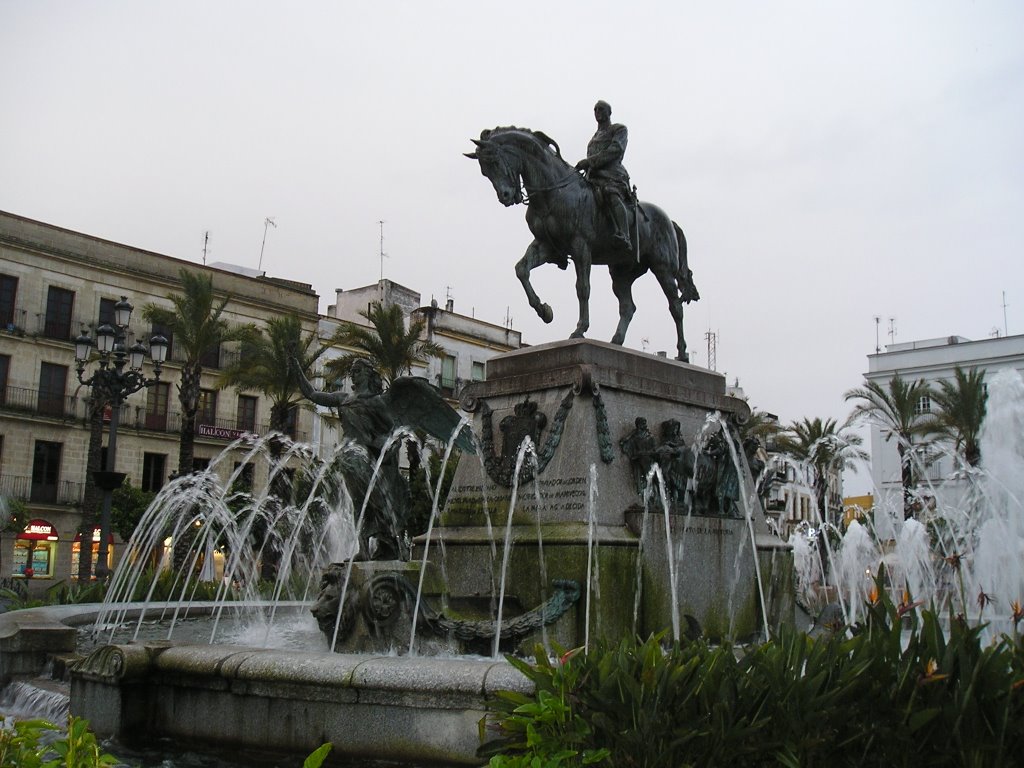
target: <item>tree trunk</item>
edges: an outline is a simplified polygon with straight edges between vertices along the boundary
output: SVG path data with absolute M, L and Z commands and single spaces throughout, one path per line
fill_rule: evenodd
M 93 565 L 92 536 L 97 522 L 104 492 L 95 484 L 93 473 L 102 469 L 102 447 L 103 415 L 107 403 L 97 400 L 91 400 L 88 407 L 89 439 L 87 454 L 86 477 L 85 488 L 79 532 L 79 560 L 77 577 L 81 585 L 91 581 Z
M 903 504 L 904 520 L 909 519 L 913 517 L 914 511 L 914 499 L 913 495 L 914 479 L 914 475 L 912 463 L 912 457 L 908 450 L 901 444 L 898 448 L 901 466 L 901 481 L 903 493 Z
M 188 362 L 183 366 L 181 379 L 179 386 L 179 400 L 182 410 L 182 417 L 179 445 L 178 473 L 181 477 L 193 471 L 193 466 L 195 435 L 195 424 L 199 398 L 202 367 L 197 363 Z

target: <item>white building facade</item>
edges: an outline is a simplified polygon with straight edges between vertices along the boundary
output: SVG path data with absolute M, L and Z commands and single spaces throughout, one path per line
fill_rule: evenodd
M 941 380 L 953 380 L 956 366 L 967 372 L 973 369 L 985 372 L 986 386 L 999 371 L 1013 368 L 1024 373 L 1024 334 L 973 341 L 960 335 L 887 345 L 885 351 L 868 356 L 869 370 L 864 377 L 887 390 L 889 381 L 897 374 L 906 381 L 922 380 L 935 386 Z M 888 433 L 876 423 L 871 425 L 871 467 L 877 509 L 886 510 L 895 516 L 894 510 L 902 510 L 902 491 L 900 462 L 895 439 L 887 439 Z M 926 504 L 930 498 L 940 498 L 954 504 L 964 488 L 956 473 L 961 464 L 951 445 L 934 442 L 934 437 L 928 437 L 933 445 L 926 452 L 927 460 L 918 464 L 919 492 Z M 931 399 L 926 397 L 918 403 L 917 409 L 923 418 L 933 410 Z

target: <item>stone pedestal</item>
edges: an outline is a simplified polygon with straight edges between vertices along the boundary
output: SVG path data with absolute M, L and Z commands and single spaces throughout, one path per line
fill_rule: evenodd
M 667 505 L 672 539 L 669 545 L 665 535 L 665 508 L 656 489 L 646 508 L 655 521 L 641 548 L 644 476 L 651 461 L 635 458 L 662 447 L 662 424 L 674 419 L 687 446 L 750 416 L 746 403 L 726 395 L 723 375 L 692 365 L 591 340 L 569 340 L 518 350 L 489 360 L 486 380 L 466 387 L 460 406 L 474 415 L 473 430 L 482 442 L 479 456 L 463 455 L 441 521 L 433 533 L 431 557 L 443 543 L 448 599 L 493 606 L 501 592 L 501 571 L 506 539 L 512 543 L 505 578 L 505 616 L 543 603 L 554 580 L 576 580 L 583 590 L 578 604 L 548 631 L 562 645 L 579 646 L 588 638 L 658 631 L 672 626 L 668 551 L 684 552 L 676 567 L 678 610 L 712 634 L 752 634 L 761 622 L 752 535 L 770 536 L 733 428 L 730 438 L 739 457 L 735 500 L 709 517 L 698 514 L 681 490 Z M 517 471 L 520 446 L 528 435 L 534 447 Z

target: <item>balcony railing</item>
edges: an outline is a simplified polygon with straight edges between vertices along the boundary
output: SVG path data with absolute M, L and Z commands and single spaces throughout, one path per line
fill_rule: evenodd
M 17 335 L 24 335 L 27 329 L 28 315 L 27 311 L 23 308 L 15 306 L 7 313 L 5 317 L 0 317 L 0 330 L 9 333 Z
M 240 358 L 240 351 L 236 349 L 228 349 L 221 347 L 216 355 L 212 355 L 201 360 L 204 370 L 217 369 L 224 369 L 238 362 Z M 186 356 L 184 348 L 176 343 L 172 339 L 170 352 L 168 356 L 171 363 L 185 364 Z
M 68 481 L 59 481 L 55 484 L 41 483 L 33 483 L 31 476 L 14 476 L 6 474 L 0 477 L 0 496 L 16 499 L 25 502 L 33 503 L 66 505 L 71 506 L 81 504 L 84 496 L 84 483 Z
M 75 419 L 78 407 L 79 399 L 74 396 L 63 395 L 27 388 L 8 386 L 0 396 L 0 410 L 65 419 Z

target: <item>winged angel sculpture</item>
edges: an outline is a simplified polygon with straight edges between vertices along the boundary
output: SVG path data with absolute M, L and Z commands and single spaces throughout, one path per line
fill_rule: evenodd
M 419 377 L 398 377 L 385 390 L 380 376 L 370 363 L 357 359 L 351 370 L 353 393 L 317 391 L 300 369 L 297 376 L 301 393 L 312 402 L 335 409 L 345 436 L 365 450 L 365 456 L 346 455 L 340 466 L 349 494 L 354 502 L 362 559 L 408 559 L 410 550 L 406 534 L 410 511 L 409 487 L 399 468 L 399 453 L 404 440 L 390 440 L 396 429 L 406 427 L 421 430 L 446 443 L 453 440 L 461 451 L 474 452 L 468 428 L 462 426 L 460 417 L 427 380 Z M 374 469 L 379 463 L 379 470 L 374 481 Z

